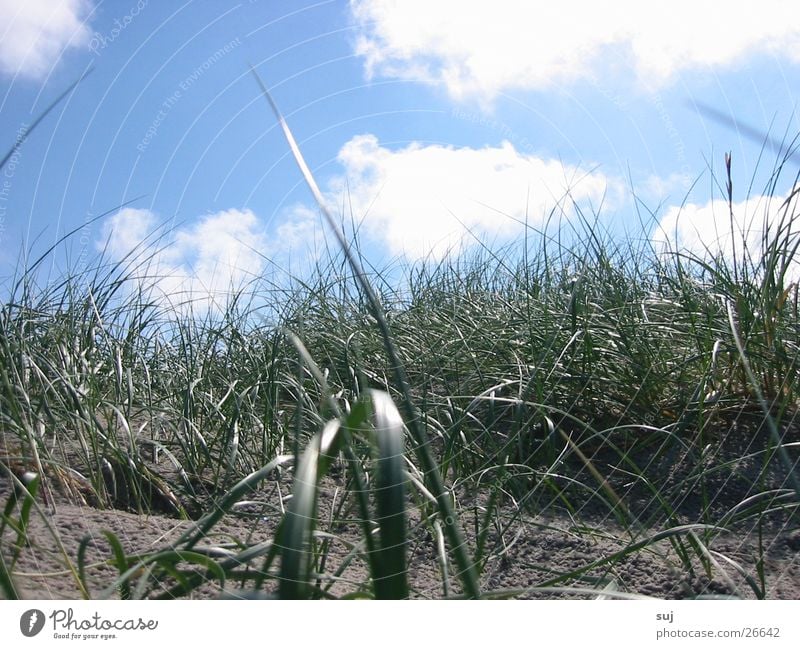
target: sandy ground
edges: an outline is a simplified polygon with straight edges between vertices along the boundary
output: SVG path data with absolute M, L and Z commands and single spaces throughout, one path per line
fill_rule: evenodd
M 669 496 L 675 513 L 669 522 L 640 480 L 635 486 L 613 460 L 594 455 L 595 464 L 628 505 L 633 522 L 621 526 L 598 497 L 586 499 L 578 511 L 556 507 L 555 499 L 538 499 L 523 516 L 510 498 L 501 508 L 487 542 L 487 558 L 481 572 L 482 589 L 497 596 L 549 598 L 641 595 L 662 598 L 726 597 L 753 598 L 761 587 L 768 599 L 800 599 L 800 527 L 797 508 L 778 508 L 763 517 L 739 515 L 717 530 L 683 527 L 680 534 L 649 543 L 643 542 L 673 527 L 696 525 L 704 521 L 726 522 L 726 513 L 737 510 L 755 494 L 775 490 L 780 502 L 797 502 L 781 463 L 764 475 L 760 458 L 730 461 L 748 457 L 747 449 L 720 446 L 719 455 L 705 454 L 705 461 L 726 471 L 709 471 L 702 484 L 692 481 L 695 466 L 686 459 L 665 454 L 660 462 L 647 466 L 648 478 Z M 195 523 L 162 515 L 140 515 L 126 511 L 72 504 L 62 497 L 49 506 L 39 502 L 27 528 L 29 543 L 16 549 L 16 534 L 7 526 L 0 540 L 0 549 L 21 597 L 31 599 L 66 599 L 86 596 L 79 586 L 77 560 L 80 543 L 86 538 L 85 578 L 89 598 L 118 597 L 120 592 L 108 589 L 119 572 L 109 561 L 113 555 L 104 530 L 117 536 L 127 554 L 151 552 L 166 548 Z M 253 504 L 223 518 L 197 548 L 221 547 L 230 550 L 271 540 L 279 519 L 281 498 L 290 492 L 291 471 L 247 498 Z M 409 544 L 409 580 L 414 598 L 439 598 L 459 595 L 460 586 L 452 564 L 447 566 L 449 580 L 443 580 L 437 545 L 427 526 L 419 525 L 420 512 L 410 507 L 409 522 L 413 531 Z M 330 507 L 343 495 L 336 476 L 326 479 L 320 499 L 320 531 L 330 534 L 330 557 L 325 571 L 328 575 L 345 560 L 351 547 L 361 541 L 361 529 L 349 515 L 337 520 Z M 485 494 L 456 493 L 468 543 L 474 543 L 476 523 Z M 356 559 L 331 583 L 330 596 L 353 593 L 366 576 L 365 564 Z M 189 595 L 196 598 L 247 596 L 251 581 L 208 584 Z M 562 467 L 573 478 L 588 484 L 592 478 L 583 467 Z M 0 505 L 7 502 L 11 487 L 8 476 L 0 470 Z M 271 592 L 276 581 L 268 579 L 258 596 Z M 645 547 L 619 558 L 618 554 L 637 544 Z M 640 466 L 646 466 L 647 450 L 638 460 Z M 740 435 L 758 445 L 765 441 Z M 554 579 L 576 571 L 571 579 Z M 571 502 L 579 502 L 580 495 L 571 494 Z M 261 559 L 249 567 L 258 571 Z
M 758 581 L 756 563 L 761 542 L 767 599 L 800 599 L 800 531 L 778 522 L 763 530 L 759 541 L 758 530 L 745 528 L 717 534 L 706 544 L 708 560 L 704 568 L 695 553 L 689 570 L 666 539 L 649 545 L 647 549 L 597 567 L 574 579 L 545 588 L 540 587 L 557 574 L 563 574 L 612 557 L 626 546 L 661 532 L 665 527 L 641 528 L 634 536 L 611 520 L 580 521 L 563 514 L 517 520 L 503 536 L 494 535 L 490 542 L 503 552 L 488 560 L 483 570 L 482 585 L 486 591 L 512 591 L 516 597 L 578 597 L 577 592 L 560 590 L 564 586 L 621 592 L 663 598 L 726 596 L 753 598 L 755 594 L 740 571 Z M 164 548 L 195 523 L 156 515 L 145 516 L 117 510 L 103 510 L 61 503 L 54 512 L 33 515 L 28 530 L 30 544 L 23 547 L 11 571 L 21 597 L 31 599 L 70 599 L 83 597 L 75 572 L 79 545 L 84 537 L 89 539 L 86 555 L 86 574 L 91 598 L 118 597 L 118 593 L 105 591 L 118 573 L 108 562 L 113 553 L 103 531 L 108 530 L 118 537 L 127 553 L 148 552 Z M 415 598 L 438 598 L 459 593 L 458 581 L 451 575 L 452 591 L 444 593 L 435 542 L 422 533 L 410 543 L 410 581 Z M 233 539 L 252 544 L 270 540 L 276 520 L 247 521 L 227 515 L 198 547 L 231 546 Z M 363 565 L 354 561 L 330 591 L 336 596 L 353 590 L 366 574 Z M 243 596 L 249 585 L 228 582 L 224 588 L 210 584 L 193 593 L 192 597 Z M 348 553 L 344 542 L 333 543 L 329 565 L 337 565 Z M 3 553 L 8 563 L 13 555 L 15 536 L 7 529 L 2 538 Z M 358 528 L 337 528 L 337 535 L 346 542 L 358 542 Z

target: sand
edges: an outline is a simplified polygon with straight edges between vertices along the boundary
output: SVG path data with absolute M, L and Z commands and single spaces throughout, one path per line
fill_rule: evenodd
M 657 597 L 674 599 L 714 597 L 800 599 L 800 527 L 796 502 L 785 465 L 775 460 L 764 474 L 760 457 L 727 441 L 701 456 L 707 468 L 719 467 L 697 482 L 697 455 L 661 454 L 658 461 L 647 464 L 648 449 L 633 457 L 670 503 L 672 514 L 669 519 L 643 480 L 631 481 L 614 456 L 596 452 L 590 458 L 625 504 L 627 517 L 623 523 L 608 510 L 608 496 L 599 487 L 593 493 L 567 491 L 570 503 L 581 502 L 579 509 L 562 507 L 559 499 L 534 481 L 529 492 L 505 497 L 488 536 L 480 580 L 482 589 L 491 596 L 537 598 Z M 3 554 L 21 598 L 56 599 L 119 597 L 121 592 L 113 586 L 117 573 L 106 531 L 116 535 L 127 555 L 166 549 L 196 523 L 161 514 L 140 514 L 120 509 L 99 509 L 56 494 L 49 506 L 38 500 L 27 530 L 28 543 L 16 548 L 16 534 L 7 526 L 1 538 Z M 272 539 L 291 484 L 290 468 L 248 497 L 248 502 L 223 518 L 196 548 L 209 553 L 234 552 Z M 458 597 L 461 591 L 453 563 L 447 564 L 448 579 L 443 579 L 436 543 L 415 502 L 409 499 L 409 580 L 414 598 Z M 351 512 L 333 510 L 343 493 L 342 474 L 333 474 L 322 485 L 318 528 L 330 544 L 326 573 L 330 576 L 362 539 L 361 528 Z M 267 596 L 275 589 L 274 573 L 255 594 L 250 580 L 207 583 L 187 596 L 194 598 Z M 474 551 L 476 521 L 482 520 L 486 493 L 456 487 L 454 493 L 466 537 Z M 335 579 L 322 581 L 328 597 L 359 594 L 367 575 L 364 563 L 356 558 Z M 598 486 L 584 466 L 574 462 L 560 468 L 577 483 Z M 77 558 L 82 541 L 85 545 L 85 591 L 77 576 Z M 0 470 L 0 502 L 6 503 L 12 488 L 8 475 Z M 757 515 L 743 506 L 756 494 L 772 494 L 755 499 L 767 513 Z M 738 438 L 763 449 L 763 430 Z M 142 594 L 160 596 L 175 583 L 164 581 Z M 253 571 L 259 571 L 263 558 L 249 564 Z M 796 448 L 791 457 L 797 471 Z
M 758 582 L 756 563 L 762 547 L 765 596 L 771 599 L 800 599 L 800 532 L 786 522 L 774 521 L 762 530 L 745 526 L 714 534 L 710 541 L 698 527 L 695 538 L 704 543 L 709 558 L 704 567 L 696 555 L 692 557 L 691 568 L 681 561 L 668 540 L 661 540 L 618 561 L 611 560 L 568 581 L 542 588 L 554 575 L 565 574 L 615 556 L 627 546 L 665 531 L 665 526 L 642 527 L 633 533 L 612 520 L 583 520 L 563 514 L 515 520 L 502 536 L 495 533 L 489 540 L 495 555 L 487 560 L 482 573 L 482 587 L 500 596 L 529 597 L 596 597 L 615 592 L 662 598 L 722 597 L 755 598 L 756 594 L 740 571 Z M 53 512 L 33 513 L 28 530 L 29 544 L 22 548 L 11 572 L 21 597 L 31 599 L 59 599 L 119 597 L 119 591 L 108 591 L 119 571 L 108 562 L 113 555 L 105 531 L 113 532 L 128 554 L 152 552 L 166 547 L 196 523 L 158 515 L 146 515 L 59 503 Z M 435 541 L 422 532 L 409 544 L 410 580 L 414 598 L 438 598 L 457 595 L 461 588 L 452 574 L 449 593 L 444 592 Z M 254 521 L 227 515 L 198 547 L 234 548 L 233 539 L 252 545 L 272 539 L 278 517 Z M 341 540 L 333 542 L 328 566 L 336 565 L 347 555 L 347 544 L 359 542 L 359 528 L 354 524 L 320 527 L 333 530 Z M 192 593 L 190 597 L 251 596 L 249 583 L 211 583 Z M 331 590 L 332 597 L 353 592 L 366 575 L 363 564 L 354 561 Z M 76 577 L 78 549 L 83 539 L 88 539 L 86 555 L 88 594 L 81 591 Z M 7 528 L 2 539 L 3 554 L 9 565 L 16 537 Z M 595 589 L 592 595 L 581 595 L 573 589 Z M 265 592 L 272 592 L 275 582 L 266 582 Z M 469 533 L 470 516 L 463 519 Z M 688 534 L 679 537 L 688 546 Z

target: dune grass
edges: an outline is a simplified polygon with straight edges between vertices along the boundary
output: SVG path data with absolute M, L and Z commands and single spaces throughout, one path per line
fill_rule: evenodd
M 796 524 L 799 500 L 797 422 L 799 348 L 798 287 L 794 279 L 796 194 L 791 196 L 758 250 L 739 250 L 732 260 L 656 251 L 646 239 L 618 241 L 582 215 L 560 215 L 565 225 L 538 231 L 527 225 L 524 239 L 506 248 L 473 247 L 467 254 L 385 272 L 363 270 L 356 235 L 347 236 L 325 211 L 340 248 L 309 277 L 283 289 L 257 282 L 234 294 L 223 309 L 202 314 L 170 308 L 141 282 L 141 261 L 105 262 L 39 287 L 35 264 L 21 272 L 0 312 L 0 461 L 11 488 L 0 527 L 12 530 L 0 553 L 0 593 L 16 598 L 14 571 L 31 515 L 44 518 L 59 497 L 95 507 L 159 513 L 195 521 L 178 539 L 155 551 L 129 554 L 109 531 L 110 563 L 120 574 L 102 593 L 92 592 L 86 578 L 86 544 L 64 561 L 85 596 L 188 597 L 210 582 L 234 586 L 240 596 L 404 598 L 415 594 L 408 575 L 417 549 L 440 578 L 441 596 L 516 596 L 538 590 L 629 597 L 610 581 L 580 582 L 587 574 L 669 541 L 684 570 L 724 563 L 743 578 L 753 597 L 767 596 L 765 578 L 707 550 L 716 535 L 740 525 Z M 482 590 L 481 575 L 491 561 L 504 560 L 525 518 L 558 510 L 589 527 L 607 518 L 623 531 L 624 549 L 538 583 L 495 592 Z M 239 515 L 257 501 L 280 520 L 271 540 L 222 546 L 208 542 L 222 517 Z M 292 494 L 266 506 L 257 495 L 264 484 L 290 485 Z M 288 128 L 273 105 L 300 166 L 324 211 L 321 197 Z M 742 487 L 739 464 L 758 467 Z

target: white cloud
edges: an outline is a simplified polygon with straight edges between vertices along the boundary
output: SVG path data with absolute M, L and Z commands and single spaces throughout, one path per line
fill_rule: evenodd
M 228 296 L 235 292 L 260 275 L 265 266 L 264 254 L 270 249 L 270 243 L 253 211 L 231 209 L 202 217 L 197 223 L 158 236 L 156 216 L 150 210 L 125 208 L 108 220 L 103 226 L 103 238 L 96 243 L 114 261 L 126 260 L 131 266 L 139 265 L 133 275 L 155 292 L 155 297 L 177 309 L 188 307 L 199 310 L 224 308 Z
M 123 208 L 103 224 L 103 240 L 97 242 L 98 248 L 104 250 L 112 259 L 119 260 L 133 252 L 139 252 L 138 248 L 144 245 L 146 241 L 157 228 L 155 214 L 145 209 Z
M 800 23 L 796 19 L 796 3 L 785 0 L 730 0 L 722 4 L 708 0 L 677 0 L 667 3 L 616 0 L 613 4 L 582 0 L 563 0 L 553 3 L 535 3 L 528 0 L 495 0 L 491 2 L 465 2 L 458 0 L 351 0 L 350 7 L 357 26 L 356 52 L 364 58 L 368 75 L 404 78 L 445 86 L 453 97 L 475 96 L 486 101 L 509 89 L 538 89 L 582 79 L 608 79 L 616 70 L 631 67 L 642 85 L 651 89 L 664 84 L 682 70 L 729 65 L 750 54 L 764 52 L 800 62 Z
M 40 78 L 49 71 L 64 49 L 88 43 L 90 35 L 88 27 L 83 21 L 91 6 L 88 0 L 0 0 L 0 11 L 5 27 L 0 29 L 0 71 L 8 75 L 19 75 L 32 78 Z
M 637 183 L 635 190 L 636 196 L 647 204 L 658 203 L 666 203 L 670 201 L 682 201 L 689 198 L 695 178 L 686 173 L 674 172 L 665 177 L 652 174 Z
M 276 245 L 280 247 L 276 253 L 275 258 L 283 262 L 287 271 L 302 273 L 308 262 L 312 263 L 321 257 L 325 244 L 325 231 L 318 211 L 310 209 L 306 204 L 299 203 L 290 208 L 275 232 Z
M 568 206 L 574 200 L 599 207 L 608 188 L 613 199 L 617 192 L 616 184 L 600 173 L 520 153 L 507 141 L 498 146 L 478 149 L 413 143 L 403 149 L 391 150 L 381 146 L 373 134 L 355 136 L 341 148 L 337 158 L 344 169 L 344 175 L 331 183 L 332 202 L 344 199 L 345 207 L 352 207 L 355 218 L 363 221 L 366 234 L 385 245 L 392 254 L 403 255 L 412 260 L 426 257 L 441 258 L 449 252 L 456 253 L 479 238 L 485 241 L 508 238 L 523 231 L 522 220 L 534 225 L 542 223 L 551 209 L 564 200 L 567 190 L 570 195 Z
M 745 261 L 749 269 L 758 268 L 765 254 L 769 249 L 788 250 L 797 242 L 798 229 L 794 222 L 798 209 L 797 197 L 789 193 L 783 196 L 754 196 L 747 200 L 733 204 L 731 210 L 726 199 L 715 199 L 703 204 L 687 203 L 681 207 L 675 206 L 669 208 L 653 232 L 652 238 L 656 251 L 662 254 L 680 252 L 705 261 L 719 258 L 732 267 L 735 255 L 736 263 L 740 265 Z M 790 261 L 788 275 L 791 280 L 800 279 L 800 259 Z

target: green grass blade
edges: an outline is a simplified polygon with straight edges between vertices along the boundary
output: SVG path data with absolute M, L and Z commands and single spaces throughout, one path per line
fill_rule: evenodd
M 131 599 L 130 585 L 126 574 L 130 568 L 130 563 L 118 538 L 110 531 L 104 530 L 103 534 L 106 538 L 111 546 L 114 557 L 114 562 L 120 574 L 120 578 L 117 584 L 121 599 L 126 600 Z
M 26 492 L 23 497 L 18 522 L 17 537 L 12 564 L 16 562 L 25 545 L 28 543 L 27 532 L 32 507 L 41 482 L 41 476 L 37 474 L 26 487 Z
M 437 500 L 463 585 L 469 596 L 476 598 L 481 595 L 474 563 L 470 557 L 460 524 L 439 470 L 430 449 L 428 437 L 413 403 L 411 384 L 392 338 L 383 308 L 359 261 L 332 216 L 289 127 L 268 90 L 255 69 L 251 67 L 252 72 L 271 107 L 279 123 L 296 162 L 328 225 L 334 233 L 344 255 L 365 295 L 379 327 L 384 345 L 399 388 L 402 394 L 407 424 L 415 442 L 415 449 L 424 473 Z
M 406 550 L 407 543 L 405 486 L 406 480 L 404 453 L 404 429 L 402 419 L 390 396 L 384 392 L 371 389 L 370 393 L 377 446 L 377 474 L 375 495 L 380 535 L 380 549 L 372 563 L 375 594 L 378 599 L 404 599 L 408 597 Z
M 215 524 L 230 510 L 231 506 L 265 479 L 278 467 L 292 460 L 292 455 L 281 455 L 276 458 L 260 469 L 245 477 L 230 490 L 226 494 L 211 512 L 207 514 L 197 522 L 195 526 L 186 532 L 175 542 L 174 547 L 183 545 L 187 550 L 191 548 L 204 537 Z
M 92 69 L 90 68 L 75 81 L 71 84 L 55 99 L 46 108 L 25 131 L 24 135 L 18 138 L 16 142 L 7 153 L 0 161 L 0 169 L 2 169 L 21 146 L 33 130 L 37 128 L 42 121 L 46 118 L 48 114 L 72 92 L 77 85 L 91 73 Z
M 86 535 L 81 540 L 78 547 L 77 556 L 77 569 L 79 582 L 83 585 L 83 589 L 88 596 L 87 599 L 91 599 L 89 584 L 86 575 L 86 553 L 89 546 L 94 540 L 91 535 Z
M 279 589 L 280 599 L 304 599 L 309 594 L 311 553 L 311 536 L 315 525 L 318 490 L 318 472 L 321 435 L 317 435 L 307 446 L 301 457 L 295 474 L 291 500 L 281 528 L 281 534 L 276 541 L 281 549 L 281 559 Z
M 2 553 L 0 551 L 0 591 L 6 599 L 15 600 L 22 598 L 14 582 Z

